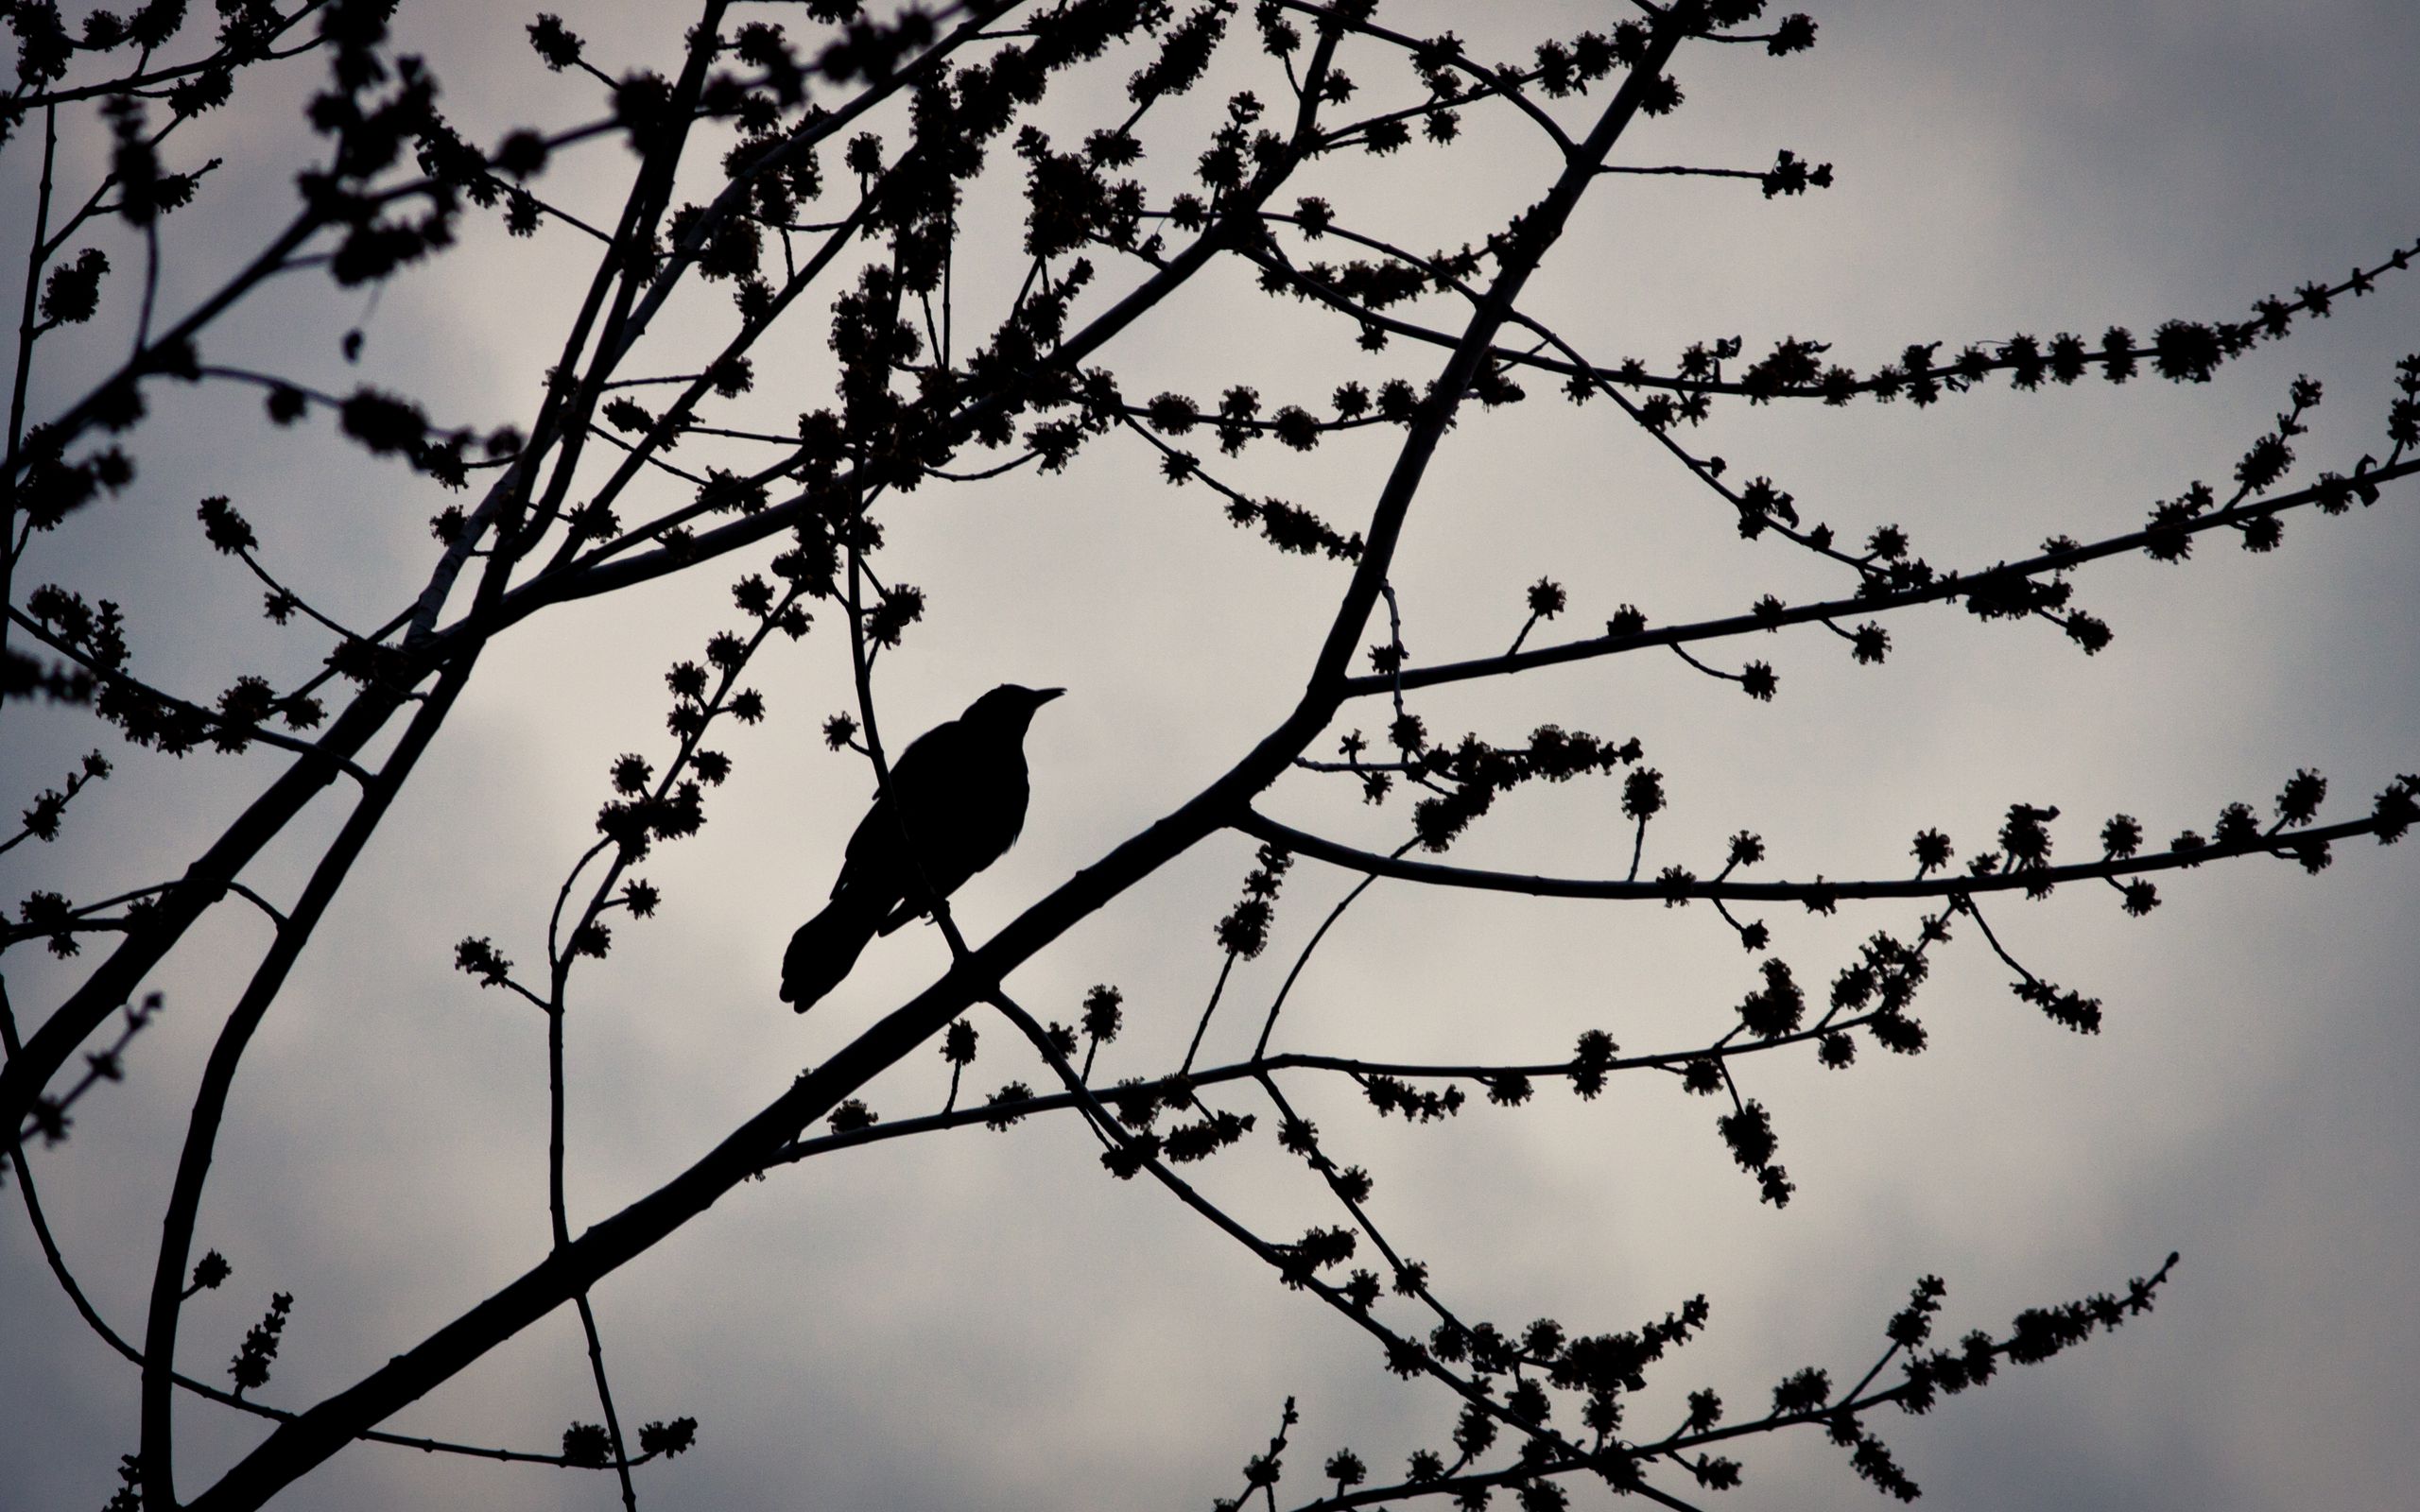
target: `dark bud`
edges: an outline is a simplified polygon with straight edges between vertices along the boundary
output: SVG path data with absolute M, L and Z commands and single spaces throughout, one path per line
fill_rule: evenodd
M 566 1465 L 576 1468 L 603 1469 L 612 1463 L 611 1438 L 602 1424 L 575 1422 L 564 1431 L 562 1440 L 562 1456 Z
M 698 1424 L 694 1418 L 683 1417 L 667 1423 L 658 1421 L 647 1423 L 640 1431 L 639 1441 L 643 1454 L 652 1457 L 675 1457 L 693 1447 Z

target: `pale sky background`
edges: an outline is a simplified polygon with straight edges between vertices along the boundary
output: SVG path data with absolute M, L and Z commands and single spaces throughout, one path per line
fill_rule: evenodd
M 1967 928 L 1917 1004 L 1933 1048 L 1828 1074 L 1807 1050 L 1747 1058 L 1742 1089 L 1772 1109 L 1800 1192 L 1778 1213 L 1663 1075 L 1408 1129 L 1347 1091 L 1297 1081 L 1339 1160 L 1375 1176 L 1374 1216 L 1466 1317 L 1630 1329 L 1703 1291 L 1713 1325 L 1632 1404 L 1633 1431 L 1658 1434 L 1698 1386 L 1755 1416 L 1772 1383 L 1804 1365 L 1855 1379 L 1882 1347 L 1881 1328 L 1927 1272 L 1949 1282 L 1943 1330 L 1996 1332 L 2021 1308 L 2121 1286 L 2185 1256 L 2157 1314 L 1928 1415 L 1869 1418 L 1929 1506 L 1989 1508 L 2384 1508 L 2408 1503 L 2420 1315 L 2420 850 L 2342 846 L 2329 872 L 2252 861 L 2160 879 L 2166 904 L 2130 920 L 2099 886 L 1988 911 L 2034 971 L 2103 999 L 2106 1029 L 2074 1037 L 2006 990 L 2008 972 Z M 1827 338 L 1859 369 L 1913 342 L 2230 318 L 2420 235 L 2420 157 L 2410 150 L 2420 10 L 2386 2 L 1806 4 L 1823 26 L 1812 54 L 1685 48 L 1688 105 L 1640 124 L 1618 160 L 1762 168 L 1777 147 L 1834 165 L 1839 186 L 1797 200 L 1735 181 L 1612 180 L 1582 209 L 1526 305 L 1601 361 L 1738 335 Z M 1299 1294 L 1149 1183 L 1102 1173 L 1072 1118 L 980 1127 L 821 1158 L 738 1190 L 595 1295 L 625 1426 L 690 1415 L 697 1449 L 639 1474 L 652 1508 L 1199 1507 L 1237 1491 L 1284 1402 L 1300 1405 L 1281 1505 L 1321 1490 L 1319 1465 L 1345 1445 L 1391 1479 L 1455 1408 L 1441 1388 L 1393 1379 L 1359 1332 Z M 2060 859 L 2093 855 L 2100 820 L 2136 815 L 2154 839 L 2205 829 L 2225 801 L 2266 810 L 2299 765 L 2332 779 L 2331 818 L 2420 763 L 2420 537 L 2411 487 L 2329 521 L 2297 511 L 2279 552 L 2112 560 L 2078 579 L 2116 644 L 2089 661 L 2044 626 L 1986 626 L 1948 609 L 1901 613 L 1878 670 L 1817 627 L 1717 650 L 1772 661 L 1780 696 L 1760 706 L 1664 655 L 1599 662 L 1419 698 L 1429 728 L 1514 743 L 1546 721 L 1643 741 L 1673 807 L 1649 832 L 1646 868 L 1718 867 L 1741 828 L 1767 838 L 1765 876 L 1898 875 L 1910 835 L 1937 825 L 1976 852 L 2012 801 L 2058 804 Z M 544 1026 L 449 969 L 453 941 L 480 934 L 541 969 L 546 912 L 625 749 L 662 759 L 665 667 L 734 622 L 727 585 L 771 551 L 550 612 L 496 644 L 305 957 L 245 1065 L 201 1215 L 235 1268 L 187 1306 L 181 1365 L 221 1380 L 273 1290 L 296 1295 L 265 1401 L 307 1406 L 422 1337 L 540 1258 L 546 1244 Z M 1035 726 L 1034 799 L 1021 845 L 954 904 L 977 938 L 1222 769 L 1290 705 L 1346 572 L 1278 556 L 1130 437 L 1065 472 L 894 500 L 883 562 L 932 596 L 928 620 L 881 666 L 889 737 L 925 729 L 1003 679 L 1072 690 Z M 910 930 L 803 1020 L 773 999 L 789 929 L 820 901 L 871 784 L 818 733 L 847 704 L 838 612 L 752 677 L 772 717 L 717 740 L 737 764 L 703 830 L 637 868 L 666 894 L 574 979 L 570 1127 L 574 1229 L 681 1168 L 931 975 L 945 953 Z M 2383 450 L 2394 363 L 2420 344 L 2420 287 L 2407 274 L 2210 383 L 1989 387 L 1931 409 L 1720 409 L 1693 441 L 1856 539 L 1887 522 L 1941 567 L 2133 528 L 2156 498 L 2223 477 L 2304 372 L 2326 384 L 2300 474 Z M 137 670 L 206 697 L 244 670 L 300 673 L 325 641 L 256 616 L 257 586 L 202 549 L 195 500 L 230 493 L 262 534 L 264 558 L 316 603 L 382 621 L 426 575 L 425 519 L 451 499 L 314 421 L 281 438 L 248 391 L 155 391 L 138 484 L 37 544 L 19 592 L 50 578 L 129 605 Z M 1577 635 L 1627 601 L 1662 623 L 1843 591 L 1842 578 L 1771 540 L 1746 544 L 1711 500 L 1600 404 L 1465 411 L 1415 508 L 1393 575 L 1421 661 L 1500 649 L 1541 575 L 1566 587 Z M 1281 1047 L 1461 1061 L 1566 1056 L 1583 1028 L 1631 1052 L 1703 1045 L 1729 1023 L 1755 966 L 1705 905 L 1668 911 L 1380 886 L 1339 925 L 1288 1005 Z M 294 278 L 204 344 L 340 390 L 366 380 L 418 394 L 446 421 L 525 423 L 588 267 L 586 248 L 486 222 L 373 300 Z M 33 1156 L 64 1246 L 97 1306 L 136 1332 L 190 1087 L 265 939 L 233 905 L 197 929 L 150 983 L 169 1011 L 130 1053 L 130 1077 L 78 1107 L 76 1138 Z M 20 807 L 97 744 L 120 774 L 76 802 L 60 843 L 0 857 L 0 898 L 91 899 L 174 875 L 285 759 L 149 754 L 83 716 L 13 704 L 0 799 Z M 134 1443 L 136 1373 L 93 1339 L 52 1283 L 20 1209 L 0 1224 L 0 1510 L 95 1506 Z M 1115 982 L 1130 1005 L 1098 1080 L 1169 1069 L 1214 980 L 1213 922 L 1233 900 L 1253 847 L 1200 846 L 1020 970 L 1010 986 L 1045 1018 Z M 1203 278 L 1114 352 L 1129 396 L 1233 384 L 1320 410 L 1343 379 L 1423 381 L 1435 353 L 1400 343 L 1374 357 L 1341 320 Z M 1340 221 L 1426 248 L 1479 241 L 1552 169 L 1510 116 L 1476 112 L 1462 146 L 1314 165 Z M 173 149 L 230 165 L 164 232 L 174 312 L 257 244 L 304 156 L 299 106 L 320 64 L 265 77 Z M 533 58 L 519 11 L 465 3 L 405 6 L 454 117 L 474 139 L 590 117 L 597 91 Z M 548 1451 L 599 1414 L 566 1309 L 387 1426 Z M 602 1507 L 613 1477 L 358 1445 L 291 1488 L 292 1508 Z M 1619 874 L 1630 848 L 1616 781 L 1525 790 L 1455 857 L 1572 876 Z M 1344 527 L 1366 520 L 1390 431 L 1211 468 Z M 1307 861 L 1288 881 L 1270 953 L 1237 971 L 1205 1058 L 1246 1050 L 1301 944 L 1353 879 Z M 1876 1505 L 1841 1453 L 1811 1430 L 1750 1446 L 1745 1486 L 1714 1505 L 1797 1510 Z M 1213 1197 L 1274 1239 L 1336 1220 L 1298 1163 L 1248 1145 L 1192 1171 Z M 1624 8 L 1399 1 L 1382 13 L 1415 33 L 1452 28 L 1482 58 L 1611 22 Z M 821 302 L 762 347 L 756 391 L 724 421 L 778 429 L 829 402 Z M 1232 89 L 1275 97 L 1246 26 L 1202 92 L 1143 133 L 1164 197 L 1191 162 L 1199 122 Z M 1917 910 L 1847 907 L 1829 920 L 1771 910 L 1778 953 L 1824 984 L 1876 929 L 1908 937 Z M 688 10 L 563 6 L 607 71 L 666 62 Z M 130 329 L 130 246 L 102 315 L 35 385 L 35 414 L 78 393 Z M 256 1419 L 180 1402 L 180 1486 L 194 1494 L 260 1433 Z M 1290 778 L 1270 812 L 1379 849 L 1409 822 Z M 632 372 L 686 371 L 729 308 L 718 290 L 679 307 Z M 600 215 L 631 160 L 601 142 L 549 173 L 544 188 Z M 1017 166 L 1003 150 L 968 209 L 972 251 L 1015 235 Z M 868 1091 L 898 1119 L 939 1108 L 947 1069 L 922 1049 Z M 1061 90 L 1041 113 L 1063 146 L 1097 118 L 1137 62 Z M 288 899 L 337 811 L 322 808 L 245 876 Z M 22 946 L 8 989 L 28 1029 L 79 978 Z M 997 1018 L 981 1018 L 976 1093 L 1043 1082 Z M 1412 103 L 1391 54 L 1344 57 L 1363 103 Z M 9 246 L 26 235 L 35 154 L 0 156 Z M 970 305 L 1016 274 L 960 266 Z M 62 153 L 62 177 L 88 183 L 99 138 Z

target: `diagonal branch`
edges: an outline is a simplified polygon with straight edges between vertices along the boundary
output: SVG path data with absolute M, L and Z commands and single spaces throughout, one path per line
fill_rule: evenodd
M 2420 473 L 2420 456 L 2365 470 L 2349 481 L 2328 476 L 2308 488 L 2256 502 L 2248 501 L 2175 524 L 2130 532 L 1966 575 L 1945 574 L 1926 586 L 1789 607 L 1775 612 L 1752 613 L 1620 634 L 1608 634 L 1522 652 L 1344 679 L 1343 696 L 1360 697 L 1505 675 L 1625 652 L 1647 646 L 1680 644 L 1953 599 L 1969 593 L 1986 576 L 2000 579 L 2029 578 L 2141 549 L 2155 540 L 2242 524 L 2304 506 L 2346 498 L 2350 492 Z
M 2387 821 L 2376 816 L 2260 836 L 2246 841 L 2055 867 L 1995 871 L 1989 874 L 1909 879 L 1754 883 L 1687 878 L 1645 882 L 1529 875 L 1412 861 L 1358 850 L 1276 821 L 1248 808 L 1234 827 L 1248 835 L 1351 870 L 1414 883 L 1546 897 L 1682 902 L 1697 899 L 1799 902 L 1821 910 L 1839 901 L 1893 898 L 1963 898 L 1974 894 L 2014 890 L 2039 892 L 2061 883 L 2155 872 L 2252 854 L 2290 856 L 2305 848 L 2361 834 L 2382 834 Z

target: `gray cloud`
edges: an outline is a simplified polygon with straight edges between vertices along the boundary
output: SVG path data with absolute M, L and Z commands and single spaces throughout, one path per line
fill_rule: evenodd
M 1383 1124 L 1338 1088 L 1304 1087 L 1337 1157 L 1375 1174 L 1374 1215 L 1472 1316 L 1634 1328 L 1703 1291 L 1714 1324 L 1634 1407 L 1637 1432 L 1707 1383 L 1746 1417 L 1785 1371 L 1818 1362 L 1854 1379 L 1919 1275 L 1951 1283 L 1945 1327 L 1999 1329 L 2019 1310 L 2185 1259 L 2156 1314 L 1979 1395 L 1876 1420 L 1936 1505 L 1959 1508 L 2392 1505 L 2402 1482 L 2420 1317 L 2408 1306 L 2420 1179 L 2411 850 L 2347 849 L 2319 879 L 2247 863 L 2163 879 L 2166 907 L 2132 921 L 2095 888 L 1988 910 L 2031 968 L 2108 1000 L 2098 1038 L 2074 1038 L 2010 995 L 1968 925 L 1924 999 L 1935 1048 L 1913 1061 L 1865 1049 L 1849 1073 L 1743 1066 L 1802 1188 L 1786 1212 L 1760 1206 L 1712 1127 L 1715 1109 L 1660 1079 Z M 2232 315 L 2413 238 L 2409 7 L 1841 3 L 1811 56 L 1775 62 L 1751 47 L 1680 64 L 1690 102 L 1625 146 L 1632 162 L 1763 166 L 1784 146 L 1837 165 L 1839 186 L 1766 203 L 1750 184 L 1613 180 L 1536 286 L 1534 310 L 1591 353 L 1655 362 L 1701 338 L 1832 339 L 1861 369 L 1908 344 Z M 1290 1394 L 1289 1488 L 1350 1443 L 1381 1473 L 1449 1430 L 1443 1394 L 1397 1382 L 1373 1345 L 1167 1199 L 1108 1179 L 1072 1123 L 869 1148 L 773 1172 L 611 1280 L 596 1295 L 625 1422 L 693 1414 L 694 1455 L 641 1473 L 650 1505 L 871 1508 L 1198 1505 L 1238 1482 Z M 454 939 L 538 959 L 553 889 L 591 840 L 606 764 L 663 747 L 661 672 L 731 618 L 724 567 L 532 622 L 483 662 L 462 706 L 299 969 L 239 1084 L 199 1233 L 236 1271 L 189 1307 L 181 1364 L 214 1380 L 273 1288 L 298 1297 L 267 1397 L 300 1406 L 345 1385 L 519 1272 L 546 1244 L 544 1024 L 447 969 Z M 1884 669 L 1858 668 L 1819 630 L 1733 654 L 1782 672 L 1771 707 L 1659 658 L 1587 664 L 1421 698 L 1431 730 L 1517 738 L 1543 720 L 1645 741 L 1674 807 L 1650 833 L 1647 866 L 1718 867 L 1724 835 L 1762 833 L 1772 875 L 1896 875 L 1918 828 L 1979 850 L 2013 800 L 2059 803 L 2073 854 L 2103 816 L 2136 813 L 2156 838 L 2321 765 L 2348 803 L 2410 767 L 2420 723 L 2411 490 L 2341 520 L 2296 519 L 2266 558 L 2207 545 L 2182 568 L 2129 559 L 2080 578 L 2118 638 L 2088 662 L 2039 628 L 1919 611 Z M 1073 692 L 1036 725 L 1034 807 L 1019 848 L 958 897 L 977 936 L 1195 789 L 1282 714 L 1343 577 L 1334 565 L 1276 558 L 1139 445 L 1103 445 L 1059 475 L 899 502 L 888 558 L 934 609 L 884 662 L 893 741 L 1012 678 Z M 896 936 L 812 1016 L 772 1001 L 782 942 L 824 887 L 870 781 L 816 731 L 849 700 L 838 612 L 762 667 L 774 718 L 731 741 L 736 774 L 697 838 L 642 868 L 668 896 L 582 974 L 569 1029 L 572 1227 L 602 1217 L 691 1160 L 929 979 L 947 954 L 929 930 Z M 2308 464 L 2372 450 L 2420 292 L 2395 281 L 2212 383 L 1722 413 L 1698 438 L 1851 537 L 1893 521 L 1939 563 L 2125 527 L 2194 477 L 2220 479 L 2308 371 L 2328 384 Z M 1837 576 L 1748 542 L 1603 404 L 1468 414 L 1441 450 L 1393 575 L 1422 662 L 1499 650 L 1541 574 L 1565 582 L 1582 634 L 1626 601 L 1664 622 L 1840 591 Z M 1286 1008 L 1281 1043 L 1417 1058 L 1546 1058 L 1602 1027 L 1627 1051 L 1702 1044 L 1755 982 L 1752 962 L 1703 905 L 1671 912 L 1377 888 L 1345 916 Z M 123 597 L 160 679 L 215 689 L 234 668 L 310 666 L 325 647 L 253 618 L 255 589 L 224 558 L 198 559 L 193 501 L 235 495 L 272 556 L 329 600 L 380 614 L 426 572 L 426 518 L 446 501 L 325 428 L 269 442 L 254 397 L 164 391 L 126 499 L 40 542 L 23 574 Z M 374 301 L 302 278 L 210 353 L 337 387 L 374 380 L 457 419 L 527 422 L 587 249 L 492 227 Z M 171 1007 L 75 1137 L 32 1158 L 61 1242 L 121 1330 L 137 1329 L 183 1106 L 266 927 L 215 915 L 157 975 Z M 11 1507 L 96 1505 L 134 1444 L 133 1371 L 82 1332 L 19 1217 L 0 1226 L 0 1461 Z M 1252 847 L 1228 836 L 1183 859 L 1072 932 L 1010 985 L 1044 1017 L 1069 1018 L 1096 981 L 1126 988 L 1132 1027 L 1101 1062 L 1109 1077 L 1180 1057 L 1219 965 L 1210 936 Z M 1343 322 L 1271 301 L 1236 274 L 1204 281 L 1122 353 L 1129 395 L 1254 383 L 1271 405 L 1411 374 L 1434 354 L 1357 352 Z M 72 812 L 58 845 L 0 858 L 9 902 L 38 885 L 89 898 L 175 873 L 268 767 L 107 747 L 122 773 Z M 1474 141 L 1322 166 L 1322 192 L 1422 248 L 1479 239 L 1547 171 L 1533 137 L 1473 114 Z M 170 223 L 170 307 L 256 243 L 296 158 L 307 63 L 258 102 L 205 120 L 180 152 L 230 159 L 225 188 Z M 596 1411 L 575 1324 L 551 1317 L 424 1400 L 392 1426 L 544 1450 Z M 400 25 L 474 135 L 595 109 L 594 90 L 547 76 L 521 47 L 523 17 L 467 4 L 407 8 Z M 611 1480 L 359 1445 L 292 1490 L 295 1506 L 597 1505 Z M 1457 850 L 1467 864 L 1586 875 L 1628 863 L 1616 791 L 1605 785 L 1518 794 Z M 1219 475 L 1358 522 L 1391 456 L 1390 437 L 1340 437 L 1307 458 L 1263 446 Z M 1206 1057 L 1247 1050 L 1287 966 L 1351 879 L 1305 862 L 1287 886 L 1272 950 L 1236 974 Z M 1333 1216 L 1264 1138 L 1199 1170 L 1204 1190 L 1279 1237 Z M 1875 1494 L 1811 1434 L 1751 1454 L 1740 1506 L 1869 1506 Z M 781 430 L 829 400 L 821 312 L 779 334 L 734 422 Z M 1604 24 L 1607 8 L 1390 5 L 1408 31 L 1453 28 L 1495 57 L 1530 33 Z M 1783 953 L 1817 982 L 1908 910 L 1769 913 Z M 7 791 L 31 795 L 100 737 L 88 721 L 13 705 Z M 1359 812 L 1347 795 L 1288 784 L 1269 810 L 1383 849 L 1401 840 L 1403 800 Z M 646 6 L 580 8 L 611 69 L 663 58 L 678 25 Z M 189 1400 L 179 1410 L 187 1490 L 259 1435 Z M 937 1108 L 946 1069 L 929 1050 L 868 1097 L 888 1117 Z M 548 192 L 594 205 L 627 164 L 618 145 L 565 159 Z M 28 1024 L 78 979 L 21 948 L 9 994 Z M 984 1020 L 971 1084 L 1044 1078 Z M 996 243 L 1020 215 L 1011 163 L 969 203 Z M 1129 63 L 1045 112 L 1066 133 L 1115 95 Z M 661 369 L 720 327 L 718 294 L 666 332 Z M 289 898 L 314 851 L 281 847 L 255 885 Z M 1148 165 L 1173 182 L 1191 138 L 1155 126 Z M 34 411 L 80 392 L 73 366 L 39 374 Z M 1401 69 L 1357 66 L 1365 99 L 1412 87 Z M 26 204 L 26 152 L 0 156 L 0 193 Z

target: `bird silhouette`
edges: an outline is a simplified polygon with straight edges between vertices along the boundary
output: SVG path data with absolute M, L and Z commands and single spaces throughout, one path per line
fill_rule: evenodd
M 827 905 L 795 932 L 784 955 L 780 997 L 803 1013 L 846 976 L 875 934 L 890 935 L 1004 855 L 1021 832 L 1030 794 L 1023 741 L 1036 710 L 1065 691 L 1003 684 L 980 696 L 958 719 L 939 725 L 911 743 L 891 767 L 887 794 L 879 794 L 853 834 Z

